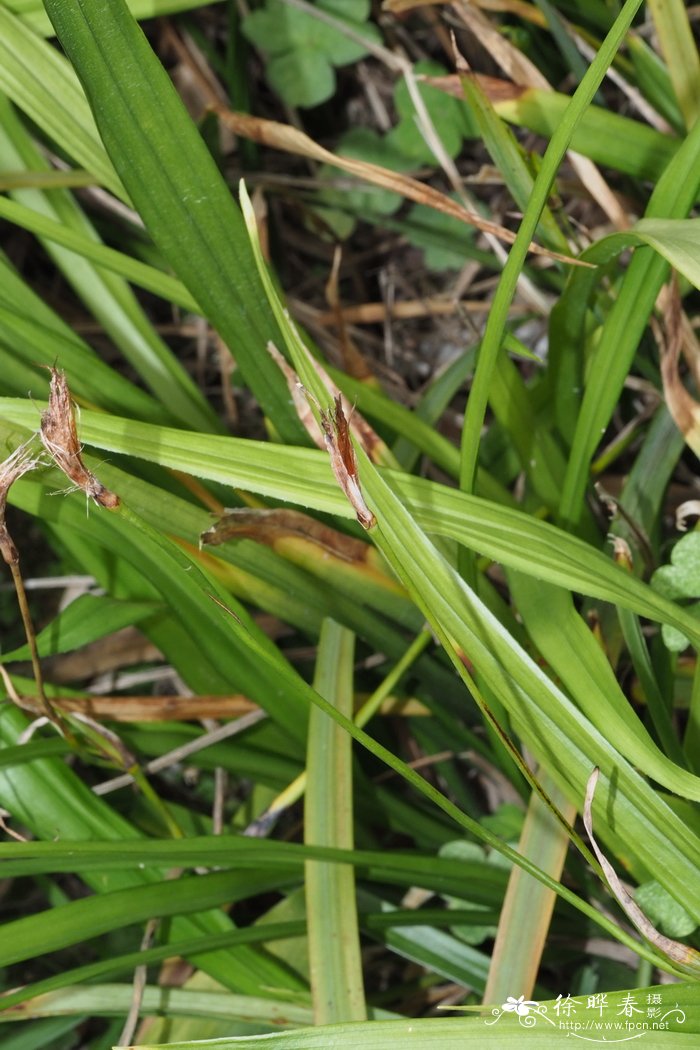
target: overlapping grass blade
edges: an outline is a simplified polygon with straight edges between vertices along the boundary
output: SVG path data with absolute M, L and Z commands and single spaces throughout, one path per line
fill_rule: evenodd
M 75 72 L 65 57 L 36 35 L 4 6 L 0 4 L 0 88 L 51 138 L 70 154 L 84 168 L 94 174 L 98 182 L 119 197 L 125 200 L 125 192 L 100 139 L 90 109 Z M 40 69 L 43 76 L 37 77 L 35 71 Z
M 392 485 L 410 507 L 422 529 L 447 536 L 505 564 L 564 587 L 621 604 L 645 616 L 679 626 L 690 637 L 700 640 L 700 629 L 692 616 L 625 572 L 594 547 L 520 511 L 498 505 L 401 472 L 386 471 Z M 272 447 L 268 444 L 199 434 L 195 450 L 189 433 L 94 413 L 85 410 L 81 417 L 81 437 L 89 444 L 102 449 L 143 458 L 171 468 L 287 502 L 347 518 L 353 514 L 332 476 L 324 453 L 310 449 Z M 0 408 L 6 421 L 29 427 L 36 421 L 36 408 L 23 401 L 0 398 Z
M 637 250 L 621 282 L 618 295 L 604 320 L 577 421 L 560 507 L 561 520 L 575 526 L 581 515 L 590 461 L 611 415 L 661 287 L 668 274 L 668 264 L 650 249 L 642 248 Z M 700 183 L 700 120 L 689 133 L 658 183 L 647 208 L 646 218 L 684 219 L 695 201 Z M 570 280 L 572 289 L 577 279 L 572 274 Z

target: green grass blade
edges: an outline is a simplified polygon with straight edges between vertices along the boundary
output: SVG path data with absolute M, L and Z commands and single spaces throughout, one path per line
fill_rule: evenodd
M 202 0 L 128 0 L 128 6 L 134 17 L 139 20 L 154 18 L 191 10 L 203 6 Z M 54 30 L 45 12 L 42 0 L 4 0 L 5 6 L 19 15 L 23 21 L 37 33 L 44 36 L 53 36 Z M 210 0 L 210 2 L 218 3 L 222 0 Z
M 0 254 L 0 352 L 2 363 L 2 388 L 6 393 L 48 397 L 50 374 L 46 367 L 58 360 L 69 378 L 71 389 L 77 398 L 105 409 L 152 422 L 171 422 L 171 416 L 155 399 L 105 364 L 93 349 L 79 338 L 20 277 L 4 257 Z M 37 411 L 33 425 L 38 426 L 39 416 Z
M 288 1002 L 249 996 L 235 996 L 230 993 L 161 987 L 149 984 L 144 990 L 141 1005 L 142 1016 L 158 1015 L 237 1020 L 267 1024 L 277 1030 L 313 1023 L 310 1008 Z M 43 994 L 23 1003 L 20 1009 L 3 1011 L 0 1017 L 4 1022 L 39 1017 L 88 1015 L 94 1017 L 125 1016 L 133 1001 L 133 984 L 103 983 L 99 985 L 71 985 L 57 992 Z
M 42 759 L 31 763 L 0 769 L 0 804 L 11 812 L 13 817 L 36 835 L 51 842 L 58 836 L 75 840 L 114 839 L 120 846 L 139 837 L 138 831 L 110 806 L 94 795 L 83 781 L 60 759 Z M 274 987 L 298 987 L 287 971 L 252 947 L 243 944 L 225 951 L 218 948 L 203 952 L 198 959 L 199 966 L 232 990 L 251 993 L 262 984 Z M 196 916 L 178 916 L 172 920 L 172 933 L 174 938 L 186 938 L 230 931 L 232 924 L 222 911 L 217 910 Z M 98 893 L 123 890 L 154 881 L 159 875 L 138 868 L 131 872 L 86 872 L 85 881 Z M 13 706 L 4 705 L 0 712 L 0 751 L 15 745 L 19 736 L 27 728 L 27 719 Z M 36 954 L 43 953 L 40 929 L 30 934 L 36 937 Z
M 209 431 L 218 429 L 216 417 L 189 375 L 156 333 L 122 276 L 132 279 L 128 258 L 101 245 L 96 231 L 70 194 L 65 191 L 16 190 L 13 194 L 15 201 L 0 199 L 0 208 L 8 208 L 4 216 L 37 234 L 60 270 L 134 368 L 175 420 L 184 425 Z M 25 166 L 35 169 L 45 167 L 46 163 L 9 104 L 0 99 L 0 168 L 16 170 Z M 126 264 L 120 274 L 108 271 L 115 256 Z M 134 261 L 135 269 L 145 269 L 155 277 L 159 272 Z M 180 284 L 166 275 L 160 275 L 166 286 Z M 48 362 L 59 358 L 55 351 Z
M 466 677 L 460 652 L 468 656 L 486 685 L 507 710 L 516 730 L 571 800 L 580 800 L 587 774 L 594 766 L 605 766 L 615 781 L 615 802 L 609 794 L 608 805 L 637 808 L 637 821 L 642 819 L 648 832 L 647 844 L 656 836 L 658 849 L 668 849 L 672 837 L 677 850 L 685 855 L 684 864 L 687 876 L 700 884 L 700 839 L 690 844 L 684 823 L 679 822 L 672 833 L 667 819 L 672 817 L 665 804 L 654 816 L 645 807 L 659 805 L 659 800 L 611 743 L 580 713 L 534 663 L 438 553 L 367 460 L 363 457 L 362 481 L 368 502 L 378 518 L 376 541 L 429 620 L 461 676 Z M 627 838 L 630 850 L 640 856 L 646 849 L 633 826 L 625 833 L 625 819 L 615 819 L 615 834 Z M 683 783 L 693 797 L 698 797 L 698 779 L 673 766 L 675 784 Z M 688 898 L 682 884 L 673 878 L 667 888 L 679 901 Z M 611 811 L 600 810 L 600 824 L 610 819 Z M 646 798 L 643 817 L 639 808 L 642 792 Z M 653 853 L 647 855 L 646 863 L 653 863 Z
M 510 574 L 512 593 L 529 634 L 539 652 L 579 707 L 599 730 L 609 736 L 632 763 L 648 775 L 682 795 L 686 771 L 658 749 L 622 692 L 608 660 L 592 633 L 575 610 L 571 596 L 562 590 L 517 574 Z
M 41 128 L 85 169 L 93 174 L 99 183 L 121 198 L 125 197 L 124 190 L 100 140 L 89 106 L 75 74 L 63 55 L 39 38 L 4 6 L 0 6 L 0 89 Z M 35 74 L 41 69 L 41 78 Z
M 354 1050 L 360 1047 L 369 1047 L 373 1050 L 394 1050 L 404 1046 L 422 1050 L 470 1050 L 484 1047 L 488 1050 L 514 1050 L 520 1047 L 536 1049 L 570 1050 L 574 1029 L 558 1014 L 559 1002 L 550 1000 L 534 1004 L 537 1008 L 529 1013 L 530 1024 L 523 1024 L 524 1018 L 511 1011 L 506 1012 L 501 1004 L 480 1017 L 409 1018 L 378 1023 L 354 1023 L 301 1029 L 266 1037 L 264 1045 L 279 1050 Z M 679 983 L 669 992 L 668 985 L 607 992 L 608 1007 L 601 1021 L 614 1024 L 617 1017 L 624 1026 L 624 1002 L 644 1003 L 646 994 L 659 993 L 664 1012 L 675 1011 L 667 1020 L 674 1028 L 655 1033 L 651 1030 L 641 1033 L 652 1050 L 688 1050 L 700 1033 L 700 986 L 695 983 Z M 585 998 L 578 995 L 575 1014 L 567 1019 L 573 1026 L 576 1022 L 587 1026 L 586 1031 L 596 1032 L 593 1026 L 598 1019 L 597 1011 L 587 1009 Z M 219 1039 L 211 1046 L 219 1050 L 260 1050 L 260 1039 L 243 1037 L 235 1039 Z M 169 1044 L 169 1050 L 205 1050 L 206 1044 L 190 1041 Z M 143 1044 L 139 1050 L 160 1050 L 160 1046 Z M 520 993 L 512 989 L 513 1000 Z M 617 1030 L 624 1035 L 625 1028 Z
M 74 254 L 86 259 L 191 312 L 201 312 L 196 302 L 180 282 L 166 273 L 103 244 L 77 229 L 72 228 L 66 223 L 41 214 L 36 208 L 26 206 L 3 197 L 0 201 L 0 217 L 35 234 L 43 240 L 49 241 L 68 249 Z
M 518 207 L 524 212 L 531 196 L 534 179 L 526 163 L 523 151 L 512 132 L 497 114 L 490 100 L 481 87 L 477 78 L 462 76 L 461 81 L 464 94 L 477 120 L 484 144 Z M 551 213 L 549 206 L 545 203 L 536 230 L 537 239 L 557 252 L 569 254 L 570 246 Z
M 464 491 L 473 492 L 477 464 L 480 434 L 488 401 L 490 388 L 505 330 L 507 314 L 528 249 L 549 194 L 559 165 L 570 143 L 574 129 L 590 104 L 640 5 L 640 0 L 627 0 L 594 60 L 582 80 L 548 146 L 533 186 L 533 191 L 497 288 L 487 322 L 465 416 L 462 438 L 462 462 L 459 484 Z
M 700 115 L 700 58 L 685 4 L 680 0 L 649 0 L 649 10 L 658 34 L 661 51 L 665 59 L 674 89 L 678 105 L 683 115 L 687 129 L 692 127 Z
M 679 144 L 675 138 L 614 112 L 590 105 L 585 111 L 571 138 L 571 148 L 599 164 L 643 180 L 656 181 L 674 156 Z M 570 102 L 569 96 L 557 92 L 525 87 L 514 99 L 494 100 L 494 107 L 499 116 L 511 123 L 524 127 L 550 139 L 554 136 Z
M 366 1016 L 357 916 L 354 870 L 349 866 L 307 861 L 305 884 L 311 982 L 315 1024 L 365 1020 Z M 351 850 L 353 845 L 352 739 L 320 710 L 314 707 L 310 715 L 307 754 L 307 785 L 305 799 L 305 843 L 344 847 Z M 353 675 L 354 635 L 331 620 L 325 620 L 321 632 L 313 687 L 349 719 L 353 717 Z
M 561 499 L 560 512 L 562 521 L 575 525 L 581 513 L 587 481 L 590 461 L 609 420 L 660 289 L 668 273 L 668 263 L 646 247 L 636 251 L 624 276 L 617 299 L 605 318 L 578 418 Z M 692 206 L 700 186 L 700 120 L 690 132 L 659 181 L 647 208 L 646 218 L 680 219 L 685 217 Z M 575 278 L 569 287 L 574 288 Z

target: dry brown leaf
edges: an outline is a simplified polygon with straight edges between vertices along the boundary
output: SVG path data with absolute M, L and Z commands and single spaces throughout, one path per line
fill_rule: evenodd
M 50 393 L 48 407 L 41 415 L 41 440 L 57 465 L 76 487 L 81 489 L 100 506 L 114 510 L 120 503 L 119 497 L 104 486 L 100 482 L 85 466 L 82 460 L 82 449 L 77 436 L 73 404 L 64 372 L 52 366 L 51 371 Z
M 700 500 L 688 500 L 679 505 L 676 509 L 676 527 L 679 531 L 683 532 L 687 531 L 688 525 L 687 519 L 691 517 L 700 518 Z
M 345 323 L 358 325 L 380 323 L 388 319 L 389 313 L 392 320 L 407 319 L 459 314 L 484 314 L 490 311 L 492 305 L 489 301 L 473 300 L 447 299 L 435 296 L 423 298 L 419 300 L 402 300 L 392 302 L 390 310 L 385 302 L 372 302 L 362 303 L 342 308 L 341 313 Z M 336 323 L 336 313 L 329 311 L 323 312 L 319 311 L 310 316 L 315 324 L 326 327 Z M 520 316 L 527 313 L 527 307 L 516 305 L 511 307 L 509 316 Z
M 468 75 L 476 81 L 483 92 L 490 101 L 495 104 L 501 101 L 512 101 L 520 99 L 530 91 L 528 87 L 519 85 L 509 80 L 472 72 L 468 74 L 446 74 L 438 76 L 425 75 L 420 78 L 422 82 L 434 87 L 453 97 L 460 99 L 465 98 L 462 83 L 463 76 Z
M 232 719 L 257 709 L 257 705 L 243 695 L 219 696 L 202 695 L 193 697 L 173 695 L 153 696 L 106 696 L 87 695 L 79 697 L 66 697 L 54 698 L 53 702 L 62 714 L 86 715 L 92 719 L 119 722 L 152 722 L 198 720 L 205 718 L 220 719 Z M 23 697 L 20 704 L 25 710 L 36 713 L 43 712 L 39 701 L 29 697 Z
M 535 65 L 503 35 L 499 28 L 478 9 L 485 4 L 476 5 L 472 3 L 455 2 L 453 6 L 473 35 L 519 89 L 534 88 L 543 91 L 553 91 L 550 84 Z M 589 195 L 595 200 L 617 229 L 629 229 L 630 222 L 624 209 L 594 163 L 569 148 L 567 152 L 571 164 Z M 516 95 L 505 95 L 503 87 L 499 87 L 496 78 L 478 77 L 479 84 L 493 103 L 519 97 Z M 497 94 L 489 95 L 488 87 Z
M 272 341 L 268 341 L 266 349 L 284 375 L 292 400 L 293 405 L 302 424 L 313 441 L 322 450 L 325 446 L 322 431 L 313 413 L 308 399 L 297 374 L 287 361 L 283 355 Z
M 341 399 L 343 410 L 347 415 L 351 431 L 373 463 L 384 463 L 388 456 L 388 449 L 385 443 L 361 415 L 355 411 L 321 364 L 309 351 L 301 339 L 298 344 L 306 355 L 308 362 L 320 378 L 328 392 L 335 401 Z M 309 404 L 310 396 L 301 383 L 298 376 L 271 340 L 267 345 L 267 349 L 284 374 L 296 410 L 303 425 L 316 445 L 323 450 L 327 448 L 326 432 L 318 424 Z
M 452 6 L 465 26 L 480 43 L 508 77 L 517 85 L 540 88 L 544 90 L 551 90 L 549 83 L 534 63 L 507 39 L 493 21 L 487 17 L 473 3 L 466 3 L 455 0 Z
M 451 0 L 383 0 L 382 6 L 382 10 L 396 14 L 405 12 L 419 7 L 428 6 L 446 6 Z
M 679 360 L 686 333 L 680 296 L 675 278 L 659 301 L 663 306 L 663 328 L 655 324 L 654 327 L 661 353 L 661 373 L 665 400 L 670 413 L 688 445 L 692 448 L 696 455 L 700 458 L 700 406 L 685 388 L 679 374 Z
M 363 564 L 372 548 L 362 541 L 346 535 L 299 511 L 284 508 L 262 509 L 241 508 L 229 511 L 200 537 L 204 545 L 219 545 L 235 538 L 250 538 L 274 548 L 279 541 L 289 537 L 293 537 L 308 541 L 321 548 L 330 555 L 352 564 Z
M 524 0 L 472 0 L 475 6 L 483 10 L 499 13 L 507 13 L 515 15 L 523 20 L 528 21 L 543 28 L 548 28 L 548 22 L 546 16 L 535 5 Z
M 595 854 L 600 864 L 611 891 L 630 920 L 643 936 L 663 954 L 684 970 L 696 974 L 700 974 L 700 953 L 689 947 L 662 934 L 655 928 L 624 886 L 614 869 L 601 850 L 594 838 L 592 824 L 592 806 L 600 771 L 596 766 L 592 772 L 588 780 L 583 810 L 583 821 Z
M 212 107 L 222 121 L 238 135 L 267 146 L 310 158 L 344 170 L 357 177 L 451 216 L 509 243 L 514 243 L 515 234 L 499 224 L 486 220 L 439 191 L 410 177 L 370 163 L 334 154 L 317 144 L 314 140 L 294 127 L 232 111 L 217 105 Z M 550 251 L 532 242 L 528 248 L 532 253 L 573 265 L 589 265 L 570 256 Z
M 270 547 L 287 560 L 327 580 L 333 580 L 336 575 L 351 571 L 355 576 L 359 573 L 367 582 L 396 594 L 405 595 L 405 590 L 388 571 L 382 557 L 375 547 L 339 531 L 302 512 L 285 508 L 255 509 L 242 508 L 229 511 L 200 537 L 202 545 L 219 545 L 235 539 L 248 538 Z

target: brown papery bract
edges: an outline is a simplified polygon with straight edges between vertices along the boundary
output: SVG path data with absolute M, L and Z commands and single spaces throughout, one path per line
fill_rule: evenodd
M 26 442 L 15 450 L 0 466 L 0 553 L 8 565 L 17 565 L 19 561 L 19 554 L 7 528 L 5 518 L 8 493 L 13 483 L 37 465 L 38 460 L 30 453 L 30 442 Z
M 120 501 L 117 495 L 109 490 L 87 469 L 82 460 L 82 448 L 78 439 L 75 421 L 73 402 L 64 372 L 52 366 L 49 402 L 48 407 L 41 415 L 41 438 L 44 445 L 58 466 L 74 485 L 81 489 L 99 505 L 112 510 L 118 506 Z
M 371 529 L 376 523 L 376 517 L 366 504 L 360 488 L 355 453 L 350 436 L 348 422 L 343 410 L 342 399 L 339 394 L 334 400 L 334 410 L 321 411 L 321 424 L 333 471 L 339 484 L 355 511 L 359 522 L 364 529 Z

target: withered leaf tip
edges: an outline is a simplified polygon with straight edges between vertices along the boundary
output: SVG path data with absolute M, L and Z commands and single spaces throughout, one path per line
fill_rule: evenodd
M 82 449 L 78 439 L 75 421 L 74 408 L 65 373 L 52 366 L 48 408 L 42 413 L 40 431 L 43 444 L 58 466 L 74 485 L 83 491 L 99 505 L 108 509 L 113 509 L 120 505 L 119 497 L 104 486 L 84 464 L 82 458 Z

